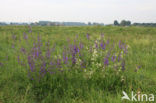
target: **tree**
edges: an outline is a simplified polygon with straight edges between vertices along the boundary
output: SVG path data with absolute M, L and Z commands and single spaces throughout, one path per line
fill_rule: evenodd
M 131 24 L 131 21 L 127 21 L 126 24 L 128 26 L 132 25 Z
M 88 25 L 92 25 L 91 22 L 88 22 Z
M 117 20 L 115 20 L 114 23 L 115 26 L 118 26 L 119 24 Z
M 126 26 L 127 22 L 126 24 L 126 20 L 122 20 L 120 24 L 122 26 Z
M 122 20 L 120 24 L 122 26 L 130 26 L 131 25 L 131 21 Z

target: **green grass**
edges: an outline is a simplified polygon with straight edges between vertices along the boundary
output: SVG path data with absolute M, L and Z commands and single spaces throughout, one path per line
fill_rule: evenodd
M 17 55 L 20 54 L 19 49 L 22 46 L 29 49 L 34 39 L 30 38 L 28 44 L 23 39 L 23 32 L 28 33 L 28 26 L 0 26 L 0 63 L 3 63 L 0 67 L 0 103 L 123 103 L 130 103 L 127 101 L 122 101 L 121 99 L 123 90 L 127 92 L 130 96 L 132 89 L 134 92 L 141 91 L 141 93 L 151 94 L 151 93 L 156 95 L 156 28 L 148 27 L 116 27 L 108 26 L 104 27 L 100 26 L 82 27 L 40 27 L 38 26 L 32 27 L 32 33 L 33 37 L 37 37 L 38 34 L 42 35 L 43 44 L 49 40 L 51 44 L 56 43 L 58 50 L 67 44 L 67 39 L 74 40 L 77 34 L 79 35 L 79 39 L 85 43 L 87 43 L 86 39 L 86 34 L 89 33 L 92 40 L 95 40 L 102 33 L 104 33 L 106 39 L 110 39 L 112 41 L 117 42 L 120 40 L 124 41 L 125 43 L 129 45 L 128 53 L 126 58 L 126 71 L 117 75 L 112 71 L 107 70 L 103 73 L 102 71 L 97 71 L 90 77 L 84 72 L 73 70 L 69 72 L 61 73 L 51 76 L 48 75 L 40 82 L 30 80 L 27 76 L 27 70 L 23 67 L 17 63 Z M 17 35 L 17 40 L 12 40 L 12 34 Z M 135 73 L 136 66 L 141 66 L 141 68 Z M 12 48 L 12 44 L 14 44 L 16 48 Z M 90 69 L 89 65 L 86 69 Z

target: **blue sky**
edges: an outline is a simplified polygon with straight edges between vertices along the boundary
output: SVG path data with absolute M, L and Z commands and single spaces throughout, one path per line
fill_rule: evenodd
M 133 22 L 156 22 L 156 0 L 76 0 L 26 0 L 0 0 L 0 21 L 4 21 L 9 22 L 13 21 L 14 22 L 33 22 L 41 20 L 60 21 L 72 21 L 89 22 L 87 21 L 96 22 L 102 22 L 106 24 L 112 23 L 115 20 L 121 21 L 123 19 L 130 20 Z

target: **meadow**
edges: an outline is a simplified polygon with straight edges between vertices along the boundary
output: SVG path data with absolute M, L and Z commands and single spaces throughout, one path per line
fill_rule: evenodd
M 123 90 L 131 96 L 131 91 L 149 94 L 156 94 L 156 28 L 152 27 L 136 27 L 132 26 L 128 27 L 102 26 L 66 27 L 60 26 L 56 27 L 48 26 L 0 26 L 0 103 L 131 103 L 131 101 L 121 99 Z

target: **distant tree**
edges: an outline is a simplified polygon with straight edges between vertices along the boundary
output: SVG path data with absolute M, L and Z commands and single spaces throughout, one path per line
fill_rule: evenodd
M 92 25 L 91 22 L 88 22 L 88 25 Z
M 97 23 L 95 22 L 93 22 L 93 25 L 97 25 Z
M 134 23 L 131 25 L 138 26 L 147 26 L 152 27 L 156 27 L 156 23 Z
M 116 26 L 120 25 L 119 24 L 117 20 L 114 20 L 114 25 Z
M 131 21 L 122 20 L 120 24 L 122 26 L 130 26 L 131 25 Z
M 126 26 L 126 20 L 122 20 L 120 24 L 122 26 Z
M 128 26 L 132 25 L 131 24 L 131 21 L 127 21 L 126 24 Z
M 104 23 L 100 23 L 101 26 L 104 26 Z

